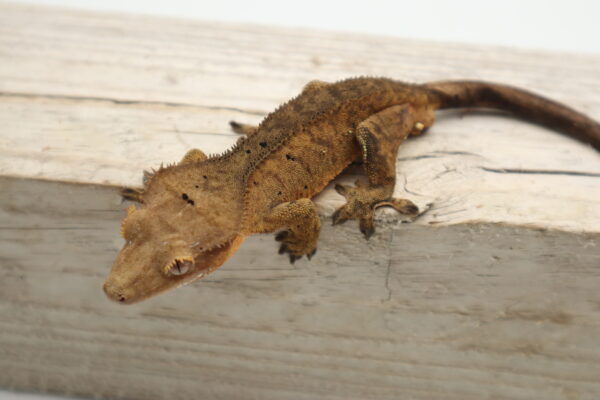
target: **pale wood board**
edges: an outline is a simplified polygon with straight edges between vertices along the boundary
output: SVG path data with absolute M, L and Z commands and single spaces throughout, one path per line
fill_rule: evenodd
M 106 301 L 100 287 L 121 244 L 118 229 L 123 210 L 116 187 L 139 184 L 142 169 L 177 160 L 192 146 L 217 154 L 237 140 L 226 125 L 230 119 L 254 123 L 312 79 L 333 80 L 356 75 L 381 75 L 412 81 L 460 78 L 493 80 L 527 87 L 600 118 L 600 56 L 545 53 L 288 29 L 96 13 L 0 3 L 0 385 L 9 388 L 120 399 L 195 399 L 199 398 L 322 399 L 598 399 L 600 393 L 600 156 L 592 149 L 556 133 L 518 121 L 484 113 L 443 114 L 430 133 L 401 146 L 397 193 L 432 208 L 413 224 L 401 224 L 395 214 L 380 212 L 377 234 L 367 243 L 353 223 L 331 228 L 329 215 L 343 201 L 330 187 L 316 199 L 324 224 L 317 258 L 292 265 L 277 253 L 271 236 L 252 237 L 227 264 L 205 280 L 133 307 L 122 307 Z

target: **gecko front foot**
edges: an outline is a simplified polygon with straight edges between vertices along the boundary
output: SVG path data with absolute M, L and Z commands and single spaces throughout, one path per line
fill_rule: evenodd
M 390 206 L 402 214 L 416 216 L 419 211 L 418 207 L 408 199 L 393 198 L 386 196 L 386 188 L 382 187 L 370 187 L 357 180 L 354 188 L 346 185 L 336 184 L 335 188 L 337 192 L 346 198 L 347 202 L 345 205 L 337 209 L 332 216 L 333 224 L 334 225 L 343 223 L 350 219 L 358 219 L 360 230 L 368 240 L 375 233 L 374 221 L 374 210 L 379 207 Z
M 282 243 L 279 247 L 279 254 L 287 253 L 292 264 L 303 256 L 307 256 L 310 260 L 317 250 L 317 242 L 321 228 L 321 222 L 315 205 L 309 198 L 303 198 L 293 201 L 289 201 L 279 204 L 269 212 L 260 223 L 258 232 L 273 232 L 284 229 L 275 236 L 275 240 Z
M 132 201 L 136 202 L 141 203 L 144 201 L 142 199 L 143 191 L 144 190 L 132 188 L 123 188 L 120 190 L 120 194 L 123 201 Z
M 288 253 L 291 264 L 305 255 L 310 259 L 316 253 L 316 247 L 320 231 L 320 220 L 313 202 L 307 198 L 303 198 L 295 201 L 281 203 L 272 210 L 269 215 L 265 217 L 261 231 L 265 232 L 274 231 L 283 228 L 286 230 L 280 231 L 275 237 L 276 241 L 281 242 L 279 250 L 279 254 Z
M 279 254 L 287 253 L 292 264 L 304 255 L 310 260 L 316 252 L 316 244 L 311 240 L 307 240 L 304 238 L 298 237 L 293 231 L 287 230 L 278 233 L 275 237 L 275 240 L 281 243 L 279 250 Z

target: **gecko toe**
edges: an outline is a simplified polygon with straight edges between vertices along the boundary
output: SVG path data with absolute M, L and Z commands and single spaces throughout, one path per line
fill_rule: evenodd
M 275 236 L 275 240 L 279 242 L 284 241 L 289 235 L 289 231 L 281 231 Z
M 349 219 L 349 215 L 345 209 L 345 207 L 343 206 L 334 212 L 332 216 L 332 225 L 336 225 L 341 224 L 345 222 Z
M 334 187 L 338 194 L 343 195 L 341 196 L 346 196 L 346 195 L 348 191 L 348 187 L 344 185 L 336 183 Z
M 280 248 L 279 246 L 278 254 L 283 254 L 288 251 L 287 245 L 284 243 L 285 244 L 281 244 Z
M 395 209 L 402 214 L 411 215 L 415 215 L 419 213 L 419 209 L 415 204 L 410 201 L 402 199 L 400 200 L 404 200 L 403 204 L 399 206 L 393 208 Z
M 360 231 L 362 232 L 367 240 L 374 234 L 375 230 L 373 218 L 372 216 L 365 218 L 361 218 L 359 224 Z
M 143 192 L 142 190 L 133 188 L 129 188 L 125 187 L 127 188 L 122 188 L 120 191 L 120 196 L 121 194 L 122 201 L 132 201 L 136 202 L 141 203 L 143 202 L 142 198 Z
M 419 208 L 411 201 L 406 199 L 398 198 L 391 198 L 391 199 L 377 203 L 374 208 L 388 206 L 393 208 L 400 213 L 406 215 L 417 215 L 419 212 Z

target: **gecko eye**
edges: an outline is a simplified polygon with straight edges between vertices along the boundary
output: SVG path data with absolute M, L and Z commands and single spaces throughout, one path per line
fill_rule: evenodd
M 180 259 L 174 259 L 164 268 L 164 272 L 168 275 L 178 276 L 186 273 L 190 270 L 193 265 L 193 259 L 189 258 L 182 258 Z

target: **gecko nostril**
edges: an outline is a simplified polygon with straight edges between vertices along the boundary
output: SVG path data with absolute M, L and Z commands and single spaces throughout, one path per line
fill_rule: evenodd
M 121 295 L 120 297 L 119 295 L 119 302 L 125 302 L 126 300 L 126 298 L 125 297 Z

